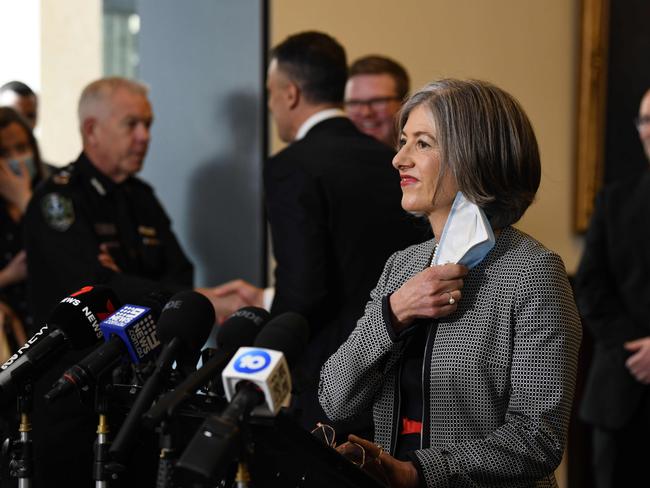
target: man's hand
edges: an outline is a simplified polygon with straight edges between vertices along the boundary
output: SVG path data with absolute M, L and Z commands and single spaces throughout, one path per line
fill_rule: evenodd
M 244 302 L 244 306 L 250 306 L 263 307 L 263 296 L 264 290 L 253 285 L 241 279 L 237 279 L 213 288 L 212 290 L 216 297 L 224 297 L 235 294 Z
M 0 158 L 0 195 L 20 210 L 23 215 L 32 196 L 30 176 L 24 161 L 20 161 L 20 173 L 16 174 L 9 166 L 6 160 Z
M 650 384 L 650 337 L 646 337 L 627 342 L 624 345 L 625 349 L 633 353 L 626 361 L 626 366 L 634 378 L 641 383 L 646 384 Z
M 109 248 L 106 243 L 102 243 L 99 247 L 99 253 L 97 257 L 101 265 L 112 270 L 117 273 L 121 273 L 121 269 L 117 265 L 111 255 Z
M 196 288 L 195 290 L 208 298 L 212 304 L 217 318 L 217 323 L 221 324 L 228 316 L 241 308 L 249 305 L 236 293 L 230 293 L 225 295 L 215 292 L 218 287 L 213 288 Z

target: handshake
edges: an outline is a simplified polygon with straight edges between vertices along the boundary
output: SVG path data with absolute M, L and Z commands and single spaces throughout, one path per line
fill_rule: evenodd
M 269 310 L 272 299 L 273 288 L 264 289 L 257 287 L 246 281 L 241 279 L 236 279 L 218 286 L 209 288 L 198 288 L 195 290 L 208 298 L 214 307 L 217 318 L 217 322 L 220 324 L 229 316 L 236 311 L 244 307 L 253 306 L 263 308 Z M 269 303 L 265 303 L 265 295 L 269 296 Z

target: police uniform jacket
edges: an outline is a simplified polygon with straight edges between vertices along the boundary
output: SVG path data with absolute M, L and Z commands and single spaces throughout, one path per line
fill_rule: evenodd
M 55 173 L 36 190 L 27 210 L 25 220 L 25 242 L 28 258 L 28 281 L 30 302 L 37 317 L 42 321 L 59 301 L 70 293 L 88 284 L 105 284 L 114 290 L 122 302 L 135 303 L 150 291 L 165 290 L 172 292 L 192 287 L 193 267 L 181 248 L 171 229 L 169 219 L 150 186 L 137 178 L 131 177 L 118 185 L 96 169 L 83 152 L 77 161 Z M 116 272 L 101 265 L 98 259 L 101 244 L 105 244 L 120 272 Z
M 348 339 L 325 364 L 321 373 L 320 401 L 326 413 L 335 420 L 351 417 L 368 408 L 373 408 L 376 442 L 391 452 L 395 452 L 400 412 L 400 369 L 409 334 L 416 327 L 428 327 L 422 370 L 423 425 L 421 449 L 413 451 L 411 458 L 419 469 L 422 484 L 428 487 L 557 487 L 553 472 L 561 461 L 571 409 L 581 329 L 573 297 L 561 259 L 525 234 L 508 226 L 497 237 L 495 246 L 481 263 L 466 275 L 458 308 L 452 315 L 416 325 L 396 336 L 390 323 L 388 296 L 429 265 L 435 244 L 432 240 L 396 253 L 388 261 L 362 317 Z

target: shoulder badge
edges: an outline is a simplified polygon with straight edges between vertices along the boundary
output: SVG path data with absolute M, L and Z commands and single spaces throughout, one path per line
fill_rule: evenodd
M 70 182 L 71 175 L 70 171 L 67 169 L 62 169 L 52 175 L 52 182 L 58 185 L 66 185 Z
M 63 232 L 67 230 L 75 221 L 75 217 L 73 204 L 71 198 L 57 193 L 49 193 L 42 198 L 41 205 L 41 209 L 46 223 L 52 228 L 58 231 Z

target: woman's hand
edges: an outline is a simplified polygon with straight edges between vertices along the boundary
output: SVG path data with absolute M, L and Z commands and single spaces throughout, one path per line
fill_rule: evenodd
M 20 174 L 16 174 L 9 166 L 6 160 L 0 158 L 0 196 L 1 196 L 20 210 L 21 216 L 25 211 L 28 203 L 32 196 L 31 183 L 31 179 L 27 168 L 24 161 L 20 161 Z
M 463 278 L 469 271 L 467 267 L 456 264 L 447 264 L 429 267 L 411 278 L 389 297 L 389 301 L 391 310 L 393 326 L 396 333 L 410 325 L 416 318 L 439 318 L 447 316 L 456 311 L 461 295 L 461 289 L 463 285 Z
M 9 328 L 16 342 L 19 346 L 27 342 L 26 334 L 23 323 L 14 311 L 7 303 L 0 301 L 0 327 L 4 327 L 8 332 Z
M 400 461 L 383 451 L 381 447 L 367 440 L 351 434 L 348 438 L 349 441 L 356 443 L 363 447 L 368 457 L 372 460 L 377 459 L 381 465 L 391 488 L 418 488 L 419 484 L 419 476 L 417 470 L 411 461 Z
M 14 256 L 4 268 L 0 272 L 0 287 L 2 288 L 25 280 L 27 276 L 27 269 L 26 254 L 24 250 L 22 250 Z

